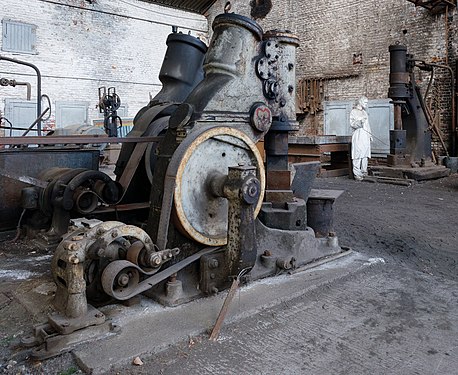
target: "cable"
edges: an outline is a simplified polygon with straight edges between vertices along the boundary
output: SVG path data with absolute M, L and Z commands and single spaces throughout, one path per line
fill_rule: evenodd
M 105 78 L 98 78 L 76 77 L 62 76 L 46 75 L 42 75 L 43 78 L 69 79 L 75 80 L 92 81 L 101 82 L 99 81 L 112 82 L 128 84 L 132 84 L 150 86 L 157 86 L 162 87 L 162 84 L 156 83 L 150 83 L 140 82 L 128 81 L 112 80 L 108 80 Z M 14 73 L 15 75 L 24 76 L 34 76 L 33 74 L 23 73 Z M 12 72 L 8 72 L 0 71 L 0 74 L 9 74 Z
M 45 98 L 46 99 L 47 99 L 48 104 L 49 112 L 48 116 L 46 118 L 42 118 L 42 121 L 46 121 L 50 119 L 51 115 L 51 101 L 48 95 L 44 94 L 42 94 L 41 99 Z
M 79 6 L 75 5 L 67 4 L 51 0 L 37 0 L 46 3 L 53 4 L 59 6 L 63 6 L 75 9 L 82 11 L 82 10 L 104 14 L 122 18 L 124 18 L 141 21 L 156 24 L 168 26 L 177 26 L 169 22 L 156 21 L 150 20 L 143 18 L 124 15 L 106 11 L 99 10 L 88 8 L 83 8 Z M 191 30 L 198 32 L 207 32 L 208 30 L 201 29 L 192 27 L 185 27 L 186 29 Z
M 163 16 L 167 16 L 175 18 L 185 19 L 195 21 L 201 21 L 197 18 L 186 17 L 164 13 L 156 11 L 136 5 L 124 0 L 117 0 L 123 3 L 139 9 L 140 9 L 153 13 Z
M 1 124 L 1 120 L 5 120 L 10 126 L 10 137 L 12 136 L 13 126 L 11 122 L 6 118 L 4 117 L 0 117 L 0 122 Z
M 21 232 L 20 227 L 21 229 L 21 223 L 24 215 L 26 211 L 26 209 L 24 208 L 20 216 L 17 226 L 16 231 L 16 235 L 11 241 L 11 242 L 15 242 L 19 239 Z

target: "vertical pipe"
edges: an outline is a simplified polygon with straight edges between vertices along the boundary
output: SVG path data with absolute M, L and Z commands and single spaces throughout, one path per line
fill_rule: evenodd
M 7 57 L 0 55 L 0 60 L 8 61 L 11 62 L 22 65 L 28 66 L 35 70 L 35 71 L 37 75 L 37 115 L 36 119 L 38 119 L 37 126 L 37 130 L 38 136 L 41 136 L 41 81 L 41 73 L 37 66 L 33 64 L 23 61 Z

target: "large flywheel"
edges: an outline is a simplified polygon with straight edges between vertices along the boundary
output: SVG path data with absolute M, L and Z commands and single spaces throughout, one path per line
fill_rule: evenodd
M 202 244 L 213 246 L 221 246 L 227 244 L 228 210 L 228 204 L 227 199 L 215 196 L 209 186 L 213 178 L 227 175 L 229 167 L 243 165 L 256 167 L 257 174 L 261 187 L 261 193 L 258 201 L 255 205 L 255 216 L 257 216 L 262 204 L 265 187 L 265 173 L 262 156 L 254 143 L 246 133 L 231 127 L 215 127 L 202 132 L 196 136 L 192 134 L 186 138 L 177 150 L 178 162 L 171 162 L 170 167 L 175 177 L 174 202 L 177 225 L 182 232 L 187 236 Z

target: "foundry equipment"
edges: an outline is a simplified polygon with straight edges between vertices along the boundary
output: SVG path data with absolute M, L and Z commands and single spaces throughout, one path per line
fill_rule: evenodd
M 104 117 L 104 128 L 109 137 L 118 137 L 118 122 L 120 127 L 122 126 L 122 122 L 121 118 L 117 115 L 117 110 L 120 108 L 121 102 L 119 95 L 116 92 L 116 87 L 109 87 L 108 89 L 105 87 L 100 87 L 98 90 L 99 99 L 99 103 L 98 105 L 100 113 L 103 113 Z
M 447 146 L 443 143 L 440 131 L 434 122 L 418 86 L 416 85 L 414 70 L 418 68 L 425 71 L 432 71 L 437 68 L 447 68 L 451 73 L 451 69 L 445 66 L 429 63 L 414 59 L 413 55 L 407 53 L 407 47 L 399 44 L 389 46 L 390 58 L 390 85 L 388 95 L 392 100 L 394 107 L 394 129 L 390 131 L 390 153 L 387 159 L 388 166 L 398 168 L 416 168 L 420 167 L 431 168 L 429 175 L 431 179 L 448 175 L 448 169 L 435 166 L 432 160 L 432 129 L 436 132 L 442 143 L 447 154 Z M 413 179 L 423 179 L 426 174 L 414 175 Z M 453 82 L 453 72 L 450 78 Z M 452 105 L 454 113 L 454 99 Z M 406 174 L 411 173 L 406 170 Z
M 300 266 L 320 258 L 343 252 L 330 225 L 319 234 L 307 225 L 306 203 L 310 187 L 303 179 L 317 164 L 296 166 L 293 185 L 288 164 L 288 133 L 298 128 L 295 116 L 295 52 L 299 43 L 297 37 L 286 31 L 264 32 L 256 22 L 235 13 L 216 16 L 213 25 L 213 36 L 203 63 L 204 77 L 200 73 L 206 48 L 203 43 L 189 36 L 175 33 L 167 39 L 168 49 L 160 76 L 164 86 L 160 93 L 137 114 L 130 137 L 157 136 L 156 141 L 149 145 L 133 142 L 122 147 L 116 171 L 118 185 L 95 172 L 93 178 L 79 178 L 80 173 L 89 177 L 89 172 L 66 171 L 41 177 L 51 182 L 39 195 L 45 199 L 59 198 L 54 206 L 90 211 L 96 204 L 94 197 L 114 206 L 124 201 L 128 206 L 148 198 L 149 202 L 143 223 L 134 226 L 132 222 L 80 220 L 64 237 L 55 250 L 52 262 L 52 273 L 57 289 L 54 305 L 58 312 L 49 316 L 48 323 L 36 327 L 34 336 L 23 341 L 28 345 L 41 345 L 33 352 L 36 358 L 46 358 L 68 349 L 69 344 L 84 340 L 90 335 L 114 332 L 104 315 L 97 307 L 112 301 L 130 301 L 142 293 L 170 307 L 228 288 L 235 277 L 244 274 L 243 281 L 258 279 Z M 265 139 L 265 167 L 264 156 L 256 144 Z M 62 185 L 58 184 L 67 173 L 71 175 Z M 190 58 L 185 61 L 180 50 Z

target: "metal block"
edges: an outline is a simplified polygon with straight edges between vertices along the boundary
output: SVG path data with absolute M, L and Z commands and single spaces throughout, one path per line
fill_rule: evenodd
M 264 202 L 261 210 L 258 216 L 259 220 L 265 225 L 270 228 L 273 228 L 285 230 L 303 230 L 307 227 L 306 206 L 305 201 L 301 199 L 295 199 L 294 201 L 283 203 L 282 207 L 272 204 L 272 202 Z
M 446 157 L 444 161 L 445 166 L 450 169 L 451 173 L 457 173 L 458 171 L 458 157 Z
M 290 186 L 291 172 L 287 170 L 268 170 L 267 173 L 266 184 L 266 188 L 270 190 L 289 190 Z
M 320 169 L 321 163 L 317 161 L 311 161 L 313 162 L 296 163 L 292 165 L 294 175 L 291 187 L 295 197 L 303 199 L 307 201 L 310 192 L 314 181 Z
M 293 191 L 288 189 L 289 190 L 266 190 L 265 193 L 265 200 L 266 202 L 270 202 L 274 204 L 284 204 L 287 202 L 293 202 L 294 198 Z

